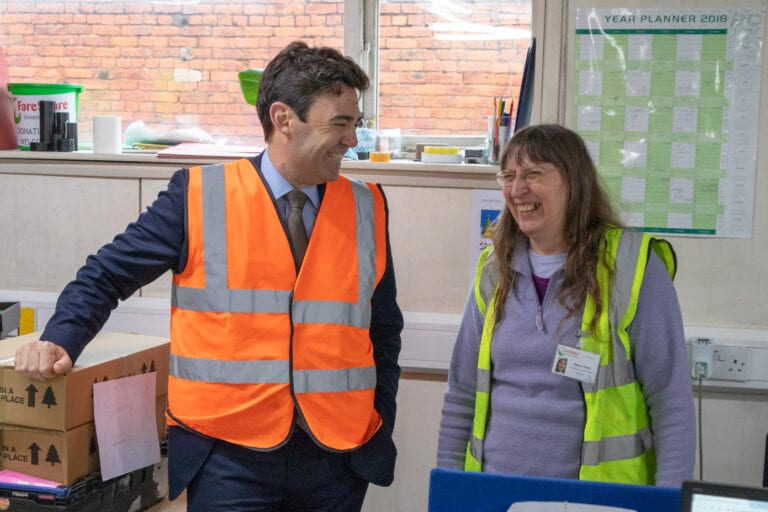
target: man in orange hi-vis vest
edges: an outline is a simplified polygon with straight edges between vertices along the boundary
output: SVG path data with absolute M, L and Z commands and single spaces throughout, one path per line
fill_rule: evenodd
M 49 379 L 67 372 L 119 302 L 170 269 L 173 273 L 167 419 L 170 499 L 185 491 L 188 511 L 359 511 L 369 483 L 387 486 L 393 481 L 396 450 L 392 439 L 399 374 L 398 359 L 403 318 L 396 301 L 396 286 L 388 238 L 386 201 L 380 186 L 340 176 L 341 157 L 357 144 L 356 129 L 363 118 L 358 106 L 360 94 L 370 83 L 361 68 L 335 50 L 294 42 L 282 50 L 265 68 L 258 91 L 257 110 L 268 147 L 258 157 L 178 170 L 147 212 L 89 259 L 60 295 L 56 311 L 39 339 L 22 346 L 16 354 L 16 370 L 31 379 Z

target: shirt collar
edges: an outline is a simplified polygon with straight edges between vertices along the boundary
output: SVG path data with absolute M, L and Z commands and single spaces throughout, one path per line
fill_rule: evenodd
M 262 157 L 261 168 L 261 172 L 267 185 L 275 198 L 278 199 L 282 197 L 294 188 L 279 172 L 274 166 L 269 156 L 269 146 Z M 311 186 L 300 189 L 306 194 L 316 209 L 319 207 L 319 192 L 317 186 Z

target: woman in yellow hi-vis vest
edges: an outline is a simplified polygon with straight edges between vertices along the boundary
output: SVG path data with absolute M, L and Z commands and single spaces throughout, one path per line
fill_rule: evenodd
M 507 205 L 494 226 L 493 245 L 481 254 L 454 349 L 443 407 L 438 448 L 438 466 L 466 470 L 678 487 L 693 474 L 696 439 L 693 402 L 680 308 L 672 282 L 676 266 L 673 249 L 666 241 L 621 228 L 583 140 L 574 132 L 557 124 L 533 125 L 517 132 L 505 149 L 497 178 Z

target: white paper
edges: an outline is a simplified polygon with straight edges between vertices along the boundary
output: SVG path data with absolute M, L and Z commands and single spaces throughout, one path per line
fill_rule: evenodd
M 622 184 L 621 193 L 621 201 L 625 203 L 641 203 L 645 202 L 645 179 L 636 177 L 624 176 L 621 180 Z
M 671 178 L 669 188 L 669 204 L 689 204 L 693 203 L 694 197 L 694 187 L 695 185 L 694 180 L 685 178 Z
M 647 143 L 640 141 L 625 141 L 623 145 L 622 164 L 625 167 L 646 167 Z
M 585 144 L 595 166 L 600 166 L 600 143 L 595 141 L 591 141 L 587 142 L 585 140 Z
M 579 94 L 584 95 L 600 96 L 602 93 L 602 82 L 603 78 L 602 71 L 585 70 L 580 72 L 579 90 Z
M 629 132 L 633 131 L 642 132 L 646 132 L 648 129 L 648 117 L 649 111 L 647 107 L 635 106 L 625 106 L 625 131 Z
M 600 107 L 588 106 L 580 106 L 578 110 L 578 115 L 577 119 L 578 129 L 584 131 L 589 131 L 591 130 L 596 131 L 600 130 L 601 124 L 601 117 L 602 111 Z
M 698 110 L 693 107 L 673 107 L 673 132 L 678 133 L 695 133 L 697 129 L 697 118 Z
M 122 138 L 121 117 L 117 116 L 94 116 L 93 121 L 93 149 L 94 153 L 112 154 L 120 154 L 122 151 Z
M 651 73 L 647 71 L 642 71 L 634 70 L 629 72 L 628 70 L 626 80 L 627 81 L 626 88 L 626 96 L 650 96 L 651 92 Z
M 625 211 L 621 212 L 620 216 L 622 223 L 629 227 L 641 227 L 645 225 L 643 212 L 637 212 Z
M 687 96 L 698 97 L 700 92 L 700 87 L 701 73 L 697 71 L 679 70 L 675 72 L 675 96 L 679 97 L 682 96 Z
M 161 458 L 157 428 L 156 405 L 156 372 L 147 373 L 93 384 L 94 412 L 102 479 L 104 481 L 159 462 Z
M 628 57 L 631 60 L 644 60 L 646 61 L 651 60 L 652 54 L 653 39 L 651 35 L 645 34 L 630 34 L 628 37 L 628 48 L 629 46 Z
M 599 34 L 592 34 L 585 36 L 580 36 L 586 39 L 581 45 L 582 51 L 585 53 L 580 57 L 585 60 L 599 59 L 603 59 L 603 50 L 605 41 L 605 37 Z
M 676 142 L 672 143 L 671 163 L 673 169 L 695 169 L 696 145 L 692 143 Z
M 668 213 L 667 218 L 667 222 L 669 227 L 680 229 L 689 229 L 692 227 L 693 221 L 692 215 L 687 213 Z
M 677 59 L 682 60 L 701 61 L 702 34 L 687 34 L 685 35 L 678 35 L 677 42 Z

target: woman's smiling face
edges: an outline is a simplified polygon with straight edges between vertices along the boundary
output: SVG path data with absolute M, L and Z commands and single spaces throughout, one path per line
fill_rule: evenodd
M 564 234 L 565 214 L 568 195 L 567 184 L 560 170 L 552 164 L 546 163 L 535 164 L 526 160 L 517 163 L 512 157 L 507 160 L 500 173 L 504 179 L 503 195 L 511 214 L 523 233 L 528 236 L 532 249 L 539 254 L 557 254 L 567 250 Z

